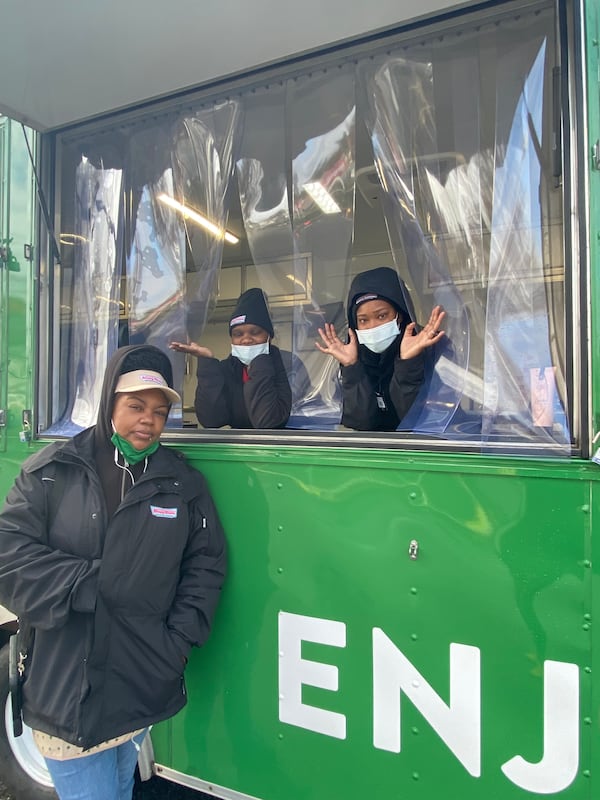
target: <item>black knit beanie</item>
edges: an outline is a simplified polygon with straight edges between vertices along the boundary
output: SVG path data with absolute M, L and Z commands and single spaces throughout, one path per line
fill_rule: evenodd
M 233 328 L 238 325 L 247 324 L 253 324 L 258 326 L 265 330 L 272 339 L 274 332 L 272 321 L 268 309 L 265 294 L 260 288 L 253 288 L 244 292 L 239 298 L 236 307 L 231 316 L 229 324 L 229 329 L 230 335 Z

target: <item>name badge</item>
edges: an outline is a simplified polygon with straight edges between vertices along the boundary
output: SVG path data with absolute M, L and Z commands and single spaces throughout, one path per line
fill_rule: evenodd
M 178 508 L 167 508 L 150 505 L 151 514 L 156 517 L 163 518 L 173 519 L 177 517 L 178 512 Z

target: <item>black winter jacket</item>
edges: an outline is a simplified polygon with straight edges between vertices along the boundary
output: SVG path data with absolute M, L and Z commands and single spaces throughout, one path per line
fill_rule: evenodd
M 199 423 L 206 428 L 218 428 L 228 425 L 234 428 L 250 428 L 259 429 L 284 428 L 291 413 L 292 393 L 281 351 L 271 344 L 269 353 L 255 357 L 248 368 L 249 380 L 243 383 L 243 363 L 232 355 L 221 361 L 215 358 L 199 357 L 197 368 L 197 386 L 195 398 L 195 410 Z
M 101 487 L 91 459 L 93 431 L 88 429 L 66 443 L 50 445 L 26 461 L 0 515 L 0 595 L 3 603 L 34 628 L 34 641 L 27 663 L 24 687 L 24 721 L 32 727 L 86 748 L 108 739 L 170 717 L 186 703 L 183 669 L 189 648 L 206 640 L 226 569 L 223 532 L 202 476 L 186 464 L 180 454 L 161 446 L 149 460 L 148 470 L 128 492 L 113 518 L 108 522 Z M 58 470 L 62 470 L 64 491 L 55 515 L 46 531 L 53 481 Z
M 419 391 L 424 379 L 424 359 L 421 355 L 404 361 L 398 356 L 401 336 L 396 339 L 382 354 L 374 353 L 363 345 L 359 345 L 359 361 L 355 364 L 341 368 L 343 403 L 342 425 L 357 430 L 384 431 L 396 430 L 400 422 L 410 409 Z

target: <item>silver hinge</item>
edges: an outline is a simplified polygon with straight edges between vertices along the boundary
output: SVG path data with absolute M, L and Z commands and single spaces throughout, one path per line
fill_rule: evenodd
M 592 166 L 594 170 L 600 170 L 600 140 L 597 140 L 592 147 Z
M 6 412 L 4 409 L 0 409 L 0 428 L 6 427 Z

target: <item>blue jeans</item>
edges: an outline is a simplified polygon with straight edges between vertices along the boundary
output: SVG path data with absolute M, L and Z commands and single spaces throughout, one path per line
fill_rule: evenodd
M 139 747 L 147 731 L 143 731 L 132 740 L 92 755 L 62 761 L 46 758 L 45 760 L 60 800 L 131 800 L 134 782 L 134 776 Z

